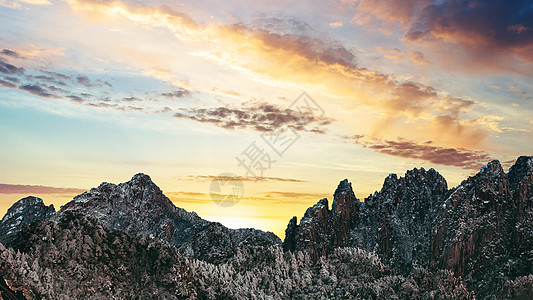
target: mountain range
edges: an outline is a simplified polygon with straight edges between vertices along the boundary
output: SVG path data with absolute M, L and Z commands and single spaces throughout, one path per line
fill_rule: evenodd
M 392 174 L 385 178 L 382 189 L 362 200 L 357 198 L 348 179 L 341 181 L 334 193 L 330 209 L 328 198 L 324 198 L 308 209 L 300 220 L 296 216 L 289 221 L 283 243 L 274 233 L 253 229 L 230 229 L 219 223 L 204 220 L 195 213 L 176 207 L 145 174 L 137 174 L 129 182 L 118 184 L 104 183 L 76 197 L 57 211 L 52 205 L 46 206 L 41 199 L 29 196 L 16 202 L 7 212 L 0 224 L 0 294 L 6 299 L 251 299 L 530 299 L 533 294 L 533 157 L 521 156 L 506 174 L 498 161 L 493 161 L 482 167 L 479 173 L 450 190 L 444 177 L 433 169 L 412 169 L 402 177 Z

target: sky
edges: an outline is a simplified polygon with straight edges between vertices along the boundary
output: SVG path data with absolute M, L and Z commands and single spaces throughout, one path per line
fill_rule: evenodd
M 303 216 L 305 209 L 325 197 L 331 202 L 336 185 L 347 177 L 360 200 L 379 189 L 388 173 L 403 175 L 410 168 L 433 168 L 443 174 L 450 188 L 478 172 L 482 165 L 497 158 L 507 170 L 520 155 L 533 155 L 533 5 L 532 1 L 360 0 L 320 1 L 197 1 L 0 0 L 0 199 L 0 216 L 20 198 L 33 194 L 58 208 L 77 195 L 104 182 L 122 183 L 137 173 L 147 173 L 176 206 L 197 212 L 201 217 L 235 228 L 251 227 L 272 231 L 281 237 L 291 216 Z M 229 196 L 220 201 L 219 193 Z

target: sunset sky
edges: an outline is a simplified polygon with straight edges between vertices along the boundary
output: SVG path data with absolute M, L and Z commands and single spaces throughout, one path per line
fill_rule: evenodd
M 283 238 L 286 225 L 293 215 L 301 217 L 307 208 L 325 196 L 330 200 L 339 181 L 348 178 L 360 200 L 379 189 L 388 173 L 401 174 L 414 167 L 436 168 L 452 188 L 492 159 L 499 159 L 507 169 L 519 155 L 533 155 L 533 3 L 529 1 L 361 0 L 321 1 L 194 1 L 0 0 L 0 216 L 17 200 L 28 195 L 38 196 L 57 207 L 103 181 L 117 183 L 127 181 L 138 172 L 146 173 L 176 205 L 233 228 L 252 227 L 273 231 Z M 212 179 L 223 172 L 237 175 L 243 183 L 244 195 L 238 204 L 223 208 L 212 201 L 209 194 Z M 247 172 L 245 160 L 253 156 L 259 159 Z

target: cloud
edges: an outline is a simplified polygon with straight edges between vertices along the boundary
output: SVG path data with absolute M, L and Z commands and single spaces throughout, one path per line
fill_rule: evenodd
M 126 97 L 121 100 L 124 101 L 129 102 L 138 101 L 142 101 L 142 99 L 136 97 L 130 96 L 131 97 Z
M 398 63 L 405 61 L 410 61 L 415 64 L 420 65 L 427 65 L 431 63 L 424 57 L 423 53 L 416 51 L 403 51 L 397 48 L 386 48 L 378 46 L 377 49 L 384 54 L 384 57 Z
M 426 161 L 435 164 L 458 167 L 469 170 L 477 170 L 481 164 L 492 159 L 489 154 L 481 151 L 476 151 L 460 148 L 449 148 L 436 146 L 430 141 L 419 143 L 403 139 L 393 140 L 385 140 L 367 139 L 359 135 L 347 138 L 352 140 L 357 144 L 383 154 L 411 159 L 416 159 Z
M 304 198 L 312 198 L 319 199 L 324 198 L 324 194 L 316 193 L 309 193 L 297 192 L 277 191 L 268 191 L 270 192 L 266 192 L 265 197 L 269 198 L 272 197 L 279 197 L 297 199 Z
M 398 23 L 405 27 L 409 25 L 415 15 L 431 1 L 427 0 L 406 0 L 402 1 L 390 0 L 360 0 L 356 1 L 346 1 L 345 3 L 353 6 L 355 4 L 356 13 L 352 20 L 352 22 L 362 25 L 366 24 L 375 25 L 381 23 L 387 25 Z
M 40 97 L 69 100 L 76 103 L 97 108 L 105 108 L 114 109 L 120 111 L 144 111 L 143 107 L 126 106 L 118 105 L 122 102 L 127 102 L 136 101 L 143 102 L 145 99 L 133 97 L 110 99 L 102 88 L 108 87 L 113 88 L 110 83 L 99 78 L 95 80 L 91 80 L 87 75 L 80 74 L 76 75 L 70 75 L 45 69 L 47 67 L 42 67 L 37 70 L 26 71 L 24 68 L 20 68 L 6 62 L 0 58 L 0 74 L 2 73 L 11 76 L 2 76 L 0 80 L 0 87 L 11 88 L 17 88 L 18 83 L 22 81 L 26 81 L 26 83 L 19 85 L 18 89 Z M 10 50 L 4 49 L 1 54 L 12 57 L 18 56 L 20 51 Z M 89 89 L 94 95 L 83 91 Z M 161 93 L 153 91 L 156 96 Z M 178 96 L 176 92 L 173 96 Z M 88 102 L 93 100 L 94 103 Z
M 55 72 L 47 70 L 41 70 L 42 73 L 54 78 L 55 78 L 55 81 L 67 81 L 72 79 L 72 76 L 57 72 Z
M 80 103 L 80 104 L 84 102 L 83 98 L 80 97 L 75 95 L 68 95 L 67 98 L 71 99 L 73 102 Z
M 169 107 L 163 107 L 163 108 L 154 112 L 154 113 L 159 114 L 172 112 L 172 109 Z
M 84 86 L 88 88 L 101 87 L 106 86 L 110 88 L 114 87 L 108 82 L 101 79 L 97 79 L 93 82 L 88 76 L 84 75 L 77 75 L 75 78 L 75 83 Z
M 16 84 L 15 84 L 11 82 L 0 79 L 0 86 L 8 88 L 15 88 L 17 87 Z
M 244 103 L 238 108 L 225 107 L 205 108 L 196 108 L 182 109 L 182 112 L 174 114 L 175 118 L 183 118 L 192 120 L 203 123 L 207 123 L 216 125 L 226 129 L 250 129 L 262 132 L 270 132 L 276 130 L 290 128 L 299 131 L 306 131 L 311 132 L 324 133 L 326 130 L 316 127 L 331 124 L 331 119 L 323 117 L 315 117 L 311 114 L 288 109 L 282 109 L 275 105 L 264 103 Z
M 23 85 L 19 86 L 19 89 L 22 90 L 26 91 L 32 94 L 42 97 L 48 97 L 46 98 L 52 97 L 56 97 L 56 96 L 50 93 L 44 88 L 38 85 L 32 84 L 25 84 L 27 85 Z
M 51 5 L 52 3 L 47 0 L 20 0 L 20 2 L 23 2 L 28 4 L 37 5 Z
M 76 81 L 77 83 L 87 87 L 93 87 L 95 86 L 87 76 L 83 75 L 80 75 L 76 77 Z
M 533 34 L 528 28 L 533 27 L 533 9 L 531 9 L 529 1 L 518 1 L 506 2 L 491 0 L 493 1 L 479 1 L 473 4 L 463 1 L 447 1 L 437 4 L 428 5 L 416 19 L 406 34 L 406 39 L 410 41 L 425 40 L 440 40 L 458 44 L 467 49 L 476 50 L 486 49 L 494 53 L 503 54 L 509 51 L 513 52 L 523 59 L 533 63 L 533 56 L 531 52 L 533 45 Z
M 336 64 L 355 67 L 355 55 L 340 42 L 326 36 L 315 36 L 307 24 L 294 19 L 265 18 L 256 20 L 251 24 L 246 25 L 240 23 L 222 27 L 223 31 L 229 30 L 226 34 L 237 34 L 246 36 L 250 36 L 256 41 L 261 43 L 269 49 L 276 51 L 282 51 L 303 57 L 310 62 L 322 62 L 329 65 Z
M 232 96 L 237 97 L 241 97 L 241 94 L 239 93 L 238 92 L 225 90 L 214 87 L 212 89 L 213 92 L 219 92 L 223 94 Z
M 86 191 L 85 189 L 73 188 L 54 187 L 37 185 L 27 185 L 5 184 L 0 184 L 0 194 L 72 194 L 76 195 L 82 193 Z
M 13 83 L 19 83 L 20 81 L 20 79 L 16 77 L 8 76 L 4 76 L 3 79 L 9 81 Z
M 40 74 L 42 75 L 32 75 L 26 76 L 26 79 L 33 82 L 53 84 L 65 87 L 69 85 L 59 77 L 54 76 L 50 75 L 46 75 Z
M 511 1 L 490 0 L 480 1 L 465 1 L 407 0 L 403 1 L 385 0 L 360 0 L 355 7 L 356 13 L 353 21 L 359 24 L 371 26 L 373 30 L 377 25 L 386 28 L 394 27 L 395 24 L 400 24 L 405 31 L 405 41 L 416 42 L 441 48 L 444 43 L 456 45 L 471 59 L 492 64 L 498 61 L 498 57 L 513 57 L 529 63 L 533 63 L 533 11 L 530 1 L 523 0 Z M 507 63 L 502 60 L 501 64 Z
M 520 24 L 516 24 L 512 26 L 510 26 L 507 28 L 509 31 L 513 31 L 519 34 L 527 33 L 527 32 L 532 30 L 533 29 L 524 26 Z
M 190 95 L 190 91 L 185 89 L 178 89 L 171 92 L 161 93 L 160 95 L 167 98 L 181 98 Z
M 366 109 L 374 113 L 379 118 L 370 126 L 376 126 L 375 132 L 387 122 L 392 126 L 396 125 L 404 127 L 404 132 L 413 133 L 423 126 L 426 133 L 437 134 L 431 138 L 438 141 L 443 117 L 455 121 L 455 126 L 463 128 L 455 138 L 456 143 L 472 143 L 471 132 L 480 133 L 479 137 L 486 137 L 491 128 L 483 128 L 483 124 L 474 122 L 467 113 L 475 103 L 469 100 L 451 96 L 430 86 L 414 81 L 407 81 L 359 66 L 354 51 L 326 34 L 316 32 L 308 25 L 298 20 L 287 18 L 262 18 L 249 23 L 222 24 L 218 23 L 198 23 L 185 14 L 171 9 L 121 1 L 106 2 L 87 0 L 69 0 L 70 6 L 89 15 L 105 16 L 129 21 L 152 28 L 163 28 L 173 33 L 180 41 L 203 45 L 202 50 L 188 53 L 234 70 L 260 83 L 283 88 L 306 90 L 327 93 L 333 101 L 350 100 L 341 102 L 347 110 Z M 357 9 L 363 11 L 366 6 L 366 13 L 389 18 L 390 22 L 399 22 L 407 28 L 420 10 L 427 6 L 428 1 L 357 1 Z M 238 116 L 248 113 L 247 109 L 222 107 L 218 108 L 178 112 L 177 117 L 215 124 L 227 128 L 251 127 L 255 125 L 253 114 L 243 119 Z M 428 62 L 420 51 L 404 54 L 405 59 L 421 64 Z M 399 123 L 390 124 L 394 119 Z M 259 127 L 255 130 L 265 130 Z
M 24 68 L 20 67 L 20 68 L 13 65 L 5 62 L 1 59 L 0 60 L 0 73 L 2 73 L 8 75 L 23 75 L 25 71 Z
M 513 92 L 516 96 L 521 97 L 522 99 L 527 101 L 532 99 L 531 96 L 529 96 L 527 92 L 522 91 L 516 84 L 513 84 L 509 86 L 509 91 Z
M 98 108 L 108 108 L 120 110 L 126 110 L 122 107 L 119 107 L 118 104 L 112 104 L 101 102 L 97 103 L 86 103 L 85 105 Z
M 430 64 L 430 61 L 426 59 L 422 53 L 418 51 L 412 51 L 407 54 L 409 59 L 415 64 L 424 65 Z
M 224 176 L 204 175 L 200 175 L 192 176 L 192 175 L 185 178 L 185 180 L 198 181 L 203 181 L 205 182 L 212 181 L 215 179 L 229 181 L 255 182 L 259 181 L 266 182 L 307 182 L 299 179 L 288 178 L 272 177 L 265 177 L 243 176 Z
M 7 49 L 3 49 L 0 53 L 1 55 L 8 56 L 14 58 L 20 58 L 20 55 L 15 51 L 14 51 Z
M 34 5 L 52 5 L 50 4 L 52 3 L 47 0 L 0 0 L 0 7 L 6 7 L 16 9 L 21 9 L 23 3 Z
M 332 28 L 338 28 L 343 26 L 343 23 L 341 22 L 331 22 L 333 23 L 329 23 L 329 26 Z

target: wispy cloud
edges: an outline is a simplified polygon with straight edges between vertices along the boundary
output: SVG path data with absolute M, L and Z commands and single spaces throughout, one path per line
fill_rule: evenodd
M 527 101 L 532 99 L 530 95 L 527 93 L 521 90 L 521 89 L 517 84 L 513 84 L 509 86 L 509 91 L 513 92 L 516 96 L 521 97 L 522 99 Z
M 7 81 L 0 79 L 0 86 L 8 88 L 15 88 L 17 87 L 16 84 L 13 83 L 9 81 Z
M 329 23 L 329 26 L 332 28 L 338 28 L 343 26 L 343 23 L 341 22 L 333 22 Z
M 204 175 L 200 175 L 192 176 L 192 175 L 185 178 L 183 180 L 200 181 L 204 181 L 206 182 L 214 180 L 214 179 L 226 181 L 231 181 L 254 182 L 258 181 L 263 182 L 307 182 L 304 180 L 290 178 L 270 177 L 263 177 L 241 176 L 226 176 Z
M 382 52 L 385 58 L 389 59 L 396 63 L 404 62 L 409 61 L 415 64 L 420 65 L 427 65 L 431 63 L 424 57 L 423 53 L 416 51 L 403 51 L 397 48 L 386 48 L 379 46 L 377 46 L 378 51 Z
M 304 198 L 309 198 L 320 199 L 325 197 L 326 195 L 319 193 L 312 193 L 298 192 L 278 191 L 270 191 L 265 193 L 264 197 L 269 198 L 274 198 L 279 197 L 295 199 Z
M 76 195 L 82 193 L 86 191 L 85 189 L 73 188 L 56 187 L 36 185 L 27 185 L 5 184 L 0 184 L 0 194 L 71 194 Z
M 123 112 L 133 111 L 142 112 L 168 112 L 168 110 L 149 110 L 148 103 L 156 101 L 162 97 L 168 99 L 182 97 L 186 97 L 190 95 L 189 90 L 173 87 L 171 91 L 166 92 L 156 91 L 148 92 L 141 97 L 132 96 L 126 97 L 118 97 L 110 98 L 109 91 L 113 90 L 113 85 L 106 80 L 99 78 L 94 78 L 74 71 L 70 74 L 48 70 L 54 66 L 43 66 L 33 69 L 28 70 L 6 62 L 0 57 L 0 75 L 6 74 L 0 77 L 0 86 L 7 88 L 17 88 L 22 91 L 27 92 L 40 97 L 62 99 L 82 105 L 100 109 L 111 109 Z M 13 58 L 20 58 L 18 51 L 12 50 L 4 51 L 4 56 L 9 56 Z M 130 104 L 133 102 L 144 103 L 140 106 L 134 106 Z M 32 57 L 32 59 L 40 59 L 40 57 Z
M 430 0 L 408 0 L 404 1 L 386 0 L 349 0 L 347 1 L 342 1 L 343 5 L 348 5 L 356 9 L 356 13 L 351 22 L 364 25 L 367 24 L 375 26 L 380 24 L 383 25 L 388 25 L 392 23 L 400 23 L 402 26 L 407 27 L 415 16 L 420 10 L 431 2 Z

